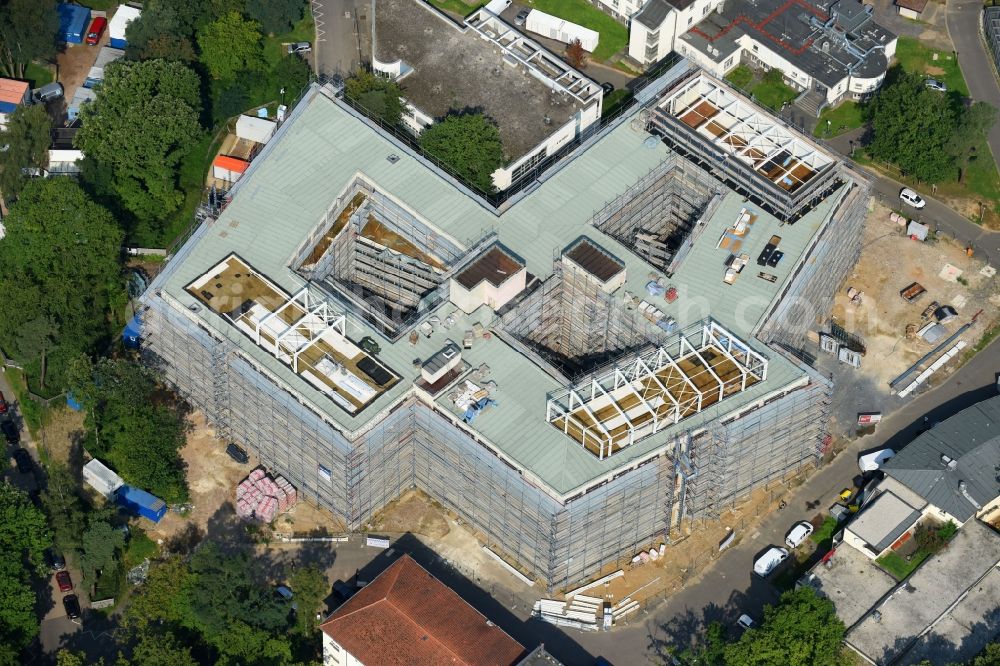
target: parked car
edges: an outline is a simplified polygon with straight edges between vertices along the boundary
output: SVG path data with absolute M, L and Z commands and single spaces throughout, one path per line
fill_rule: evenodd
M 50 547 L 45 550 L 45 558 L 47 563 L 51 570 L 58 571 L 62 571 L 66 565 L 64 557 L 57 551 L 53 548 Z
M 333 591 L 335 595 L 344 601 L 348 600 L 356 590 L 342 580 L 336 580 L 333 585 Z
M 17 446 L 20 441 L 20 433 L 19 429 L 13 421 L 9 419 L 6 419 L 0 422 L 0 428 L 7 443 L 13 446 Z
M 52 82 L 32 91 L 32 98 L 35 103 L 41 103 L 45 104 L 62 98 L 64 94 L 63 85 L 58 82 Z
M 300 54 L 307 53 L 311 51 L 311 46 L 310 42 L 303 41 L 303 42 L 288 43 L 287 48 L 287 54 Z
M 55 574 L 55 579 L 57 583 L 58 587 L 61 592 L 68 592 L 73 590 L 73 585 L 69 571 L 61 570 Z
M 921 209 L 925 207 L 926 203 L 915 191 L 909 188 L 903 188 L 899 194 L 899 198 L 905 203 L 917 209 Z
M 514 22 L 516 26 L 524 26 L 526 22 L 528 16 L 531 10 L 526 8 L 524 8 L 519 11 L 515 17 Z
M 76 619 L 80 617 L 81 609 L 78 597 L 74 594 L 63 597 L 63 603 L 67 618 Z
M 288 602 L 291 602 L 291 610 L 297 610 L 297 602 L 293 601 L 293 592 L 289 587 L 282 585 L 275 587 L 276 594 L 282 599 Z
M 247 464 L 249 461 L 249 457 L 246 451 L 242 448 L 234 443 L 230 443 L 226 448 L 226 452 L 229 456 L 231 458 L 238 463 L 243 464 Z
M 772 546 L 767 550 L 754 562 L 753 569 L 754 573 L 760 577 L 765 578 L 775 570 L 789 555 L 789 551 L 784 548 Z
M 925 82 L 926 87 L 932 90 L 939 92 L 947 92 L 947 86 L 942 82 L 932 78 L 928 78 Z
M 95 17 L 91 23 L 85 40 L 87 45 L 97 45 L 107 26 L 108 22 L 106 18 L 98 16 L 100 17 Z
M 0 415 L 6 414 L 9 407 L 2 392 L 0 392 Z
M 25 474 L 32 472 L 34 465 L 33 460 L 25 448 L 16 448 L 13 454 L 14 459 L 18 472 Z
M 860 456 L 858 460 L 859 469 L 863 472 L 873 472 L 878 470 L 880 466 L 894 456 L 895 452 L 889 448 L 885 448 Z
M 785 543 L 790 549 L 794 549 L 800 545 L 813 533 L 814 529 L 812 525 L 806 521 L 800 521 L 794 525 L 786 537 Z
M 741 614 L 737 622 L 737 625 L 745 629 L 749 629 L 753 627 L 755 623 L 749 615 L 745 614 Z

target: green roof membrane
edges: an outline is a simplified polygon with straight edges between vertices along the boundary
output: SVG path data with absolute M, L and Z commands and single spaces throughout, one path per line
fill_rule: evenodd
M 528 271 L 543 278 L 551 274 L 553 259 L 583 233 L 626 263 L 628 279 L 625 289 L 651 302 L 684 327 L 710 316 L 769 358 L 768 379 L 601 461 L 546 421 L 546 395 L 562 386 L 533 362 L 496 337 L 478 340 L 462 356 L 473 368 L 487 363 L 497 387 L 491 396 L 500 404 L 481 413 L 470 426 L 502 455 L 560 495 L 567 495 L 664 446 L 674 432 L 693 428 L 802 379 L 804 372 L 750 338 L 753 330 L 814 235 L 842 197 L 842 191 L 831 196 L 794 225 L 787 226 L 732 192 L 726 193 L 671 281 L 681 297 L 672 305 L 645 292 L 650 273 L 659 273 L 620 243 L 587 224 L 596 212 L 672 154 L 661 142 L 645 142 L 649 135 L 624 122 L 567 163 L 541 186 L 498 215 L 397 144 L 392 142 L 314 85 L 239 184 L 233 200 L 217 220 L 201 229 L 177 259 L 169 264 L 163 290 L 184 309 L 196 301 L 183 287 L 234 251 L 259 272 L 291 294 L 303 286 L 303 280 L 289 266 L 304 239 L 317 227 L 336 197 L 359 175 L 442 233 L 467 246 L 493 228 L 502 242 L 526 261 Z M 449 331 L 438 325 L 429 339 L 421 335 L 415 346 L 405 338 L 394 344 L 347 311 L 347 336 L 356 341 L 369 334 L 382 346 L 379 358 L 404 378 L 357 415 L 348 414 L 206 307 L 195 315 L 227 337 L 349 433 L 359 431 L 411 389 L 412 380 L 420 375 L 413 359 L 427 359 L 450 339 L 461 344 L 464 331 L 476 321 L 488 327 L 494 316 L 486 307 L 469 316 L 456 312 L 459 321 Z M 758 216 L 739 251 L 750 255 L 750 261 L 733 286 L 723 282 L 728 252 L 715 246 L 744 205 Z M 756 257 L 772 235 L 780 235 L 784 258 L 775 269 L 757 267 Z M 458 411 L 445 393 L 437 404 L 455 415 Z M 434 312 L 443 320 L 455 307 L 446 302 Z M 778 277 L 774 283 L 756 277 L 760 269 Z

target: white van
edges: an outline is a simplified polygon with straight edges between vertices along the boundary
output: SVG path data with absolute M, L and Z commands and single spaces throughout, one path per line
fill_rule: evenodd
M 754 573 L 762 578 L 766 577 L 778 567 L 789 555 L 789 551 L 784 548 L 772 546 L 765 552 L 754 562 L 753 569 Z

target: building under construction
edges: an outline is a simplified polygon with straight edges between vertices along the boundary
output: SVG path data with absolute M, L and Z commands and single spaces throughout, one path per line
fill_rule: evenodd
M 796 302 L 829 300 L 852 264 L 867 203 L 866 184 L 824 153 L 837 172 L 837 185 L 786 223 L 656 138 L 637 111 L 608 127 L 520 196 L 495 209 L 360 116 L 325 87 L 313 86 L 237 185 L 224 212 L 201 225 L 142 297 L 145 356 L 217 426 L 220 437 L 250 447 L 270 470 L 289 479 L 304 498 L 324 507 L 351 529 L 360 529 L 409 487 L 421 488 L 472 525 L 489 546 L 552 588 L 573 584 L 660 542 L 694 518 L 712 518 L 766 484 L 779 481 L 815 462 L 823 442 L 830 384 L 801 361 L 812 319 Z

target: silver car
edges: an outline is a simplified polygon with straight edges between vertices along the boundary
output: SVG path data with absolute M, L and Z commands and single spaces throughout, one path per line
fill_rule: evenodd
M 524 26 L 527 18 L 531 10 L 526 8 L 519 11 L 515 17 L 514 22 L 516 26 Z
M 311 51 L 311 43 L 303 41 L 304 42 L 289 43 L 287 46 L 287 54 L 298 54 L 307 53 Z
M 947 92 L 947 86 L 942 82 L 935 79 L 928 78 L 925 82 L 926 87 L 932 90 L 939 92 Z

